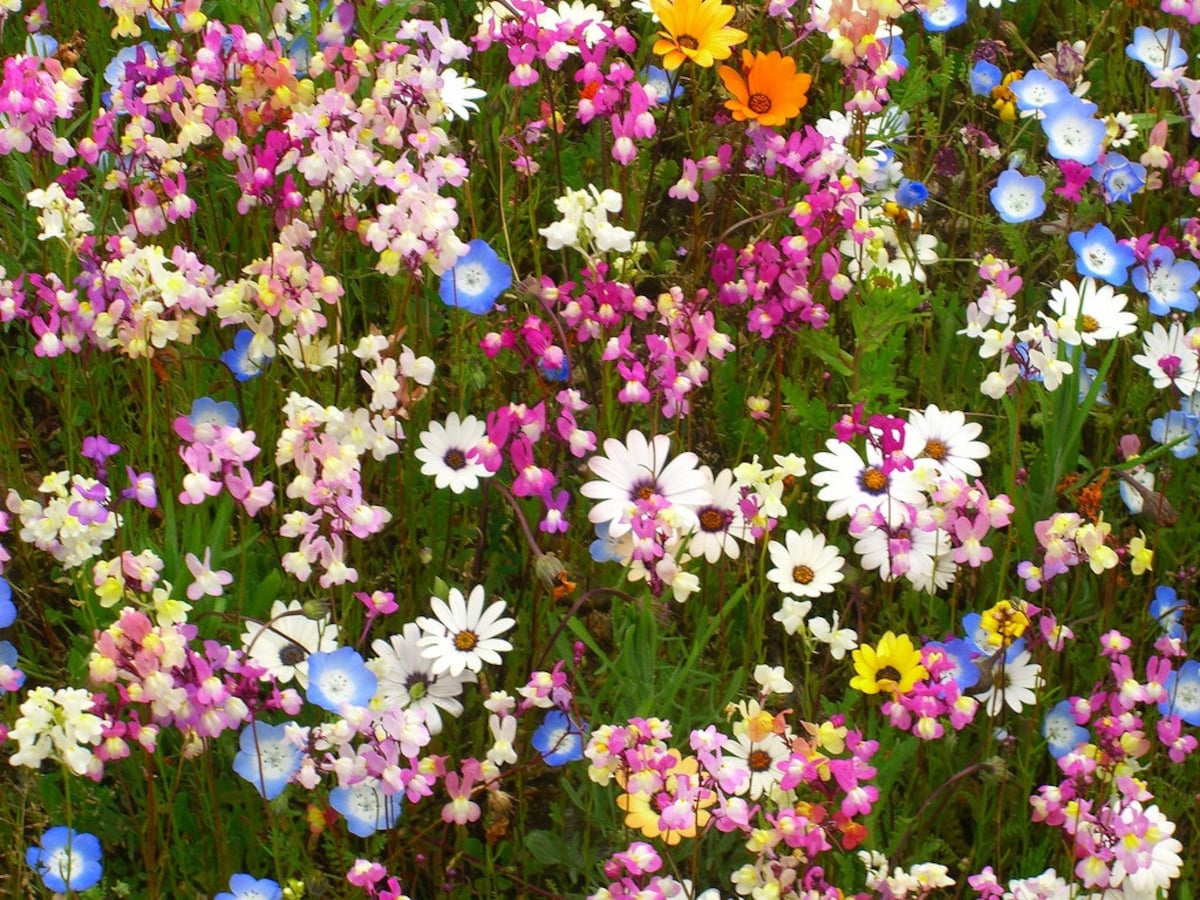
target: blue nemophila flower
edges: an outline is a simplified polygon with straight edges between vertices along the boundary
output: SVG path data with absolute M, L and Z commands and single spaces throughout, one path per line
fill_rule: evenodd
M 282 900 L 282 891 L 280 885 L 272 879 L 256 879 L 252 876 L 247 874 L 233 874 L 230 879 L 230 891 L 218 893 L 213 900 Z
M 960 637 L 946 642 L 932 642 L 926 647 L 939 649 L 943 653 L 946 660 L 953 664 L 943 675 L 943 679 L 953 681 L 962 692 L 978 684 L 980 675 L 978 667 L 974 661 L 975 648 L 973 643 Z M 979 618 L 978 614 L 972 614 Z
M 1145 185 L 1147 171 L 1145 166 L 1132 162 L 1119 153 L 1108 153 L 1102 163 L 1097 163 L 1093 168 L 1092 175 L 1095 180 L 1101 183 L 1107 203 L 1130 203 L 1134 194 Z
M 1145 265 L 1136 267 L 1132 273 L 1133 284 L 1140 291 L 1146 294 L 1149 300 L 1148 308 L 1151 313 L 1158 316 L 1166 315 L 1172 310 L 1187 312 L 1195 311 L 1199 304 L 1195 286 L 1200 277 L 1200 268 L 1190 260 L 1177 261 L 1172 250 L 1164 246 L 1158 246 L 1150 253 Z
M 227 401 L 215 401 L 209 397 L 200 397 L 193 401 L 188 420 L 194 429 L 204 425 L 209 425 L 231 427 L 237 427 L 239 420 L 239 411 L 234 403 Z
M 1001 70 L 994 64 L 985 60 L 978 60 L 969 74 L 969 82 L 972 92 L 977 95 L 984 96 L 990 95 L 993 88 L 1001 84 L 1003 77 Z
M 264 364 L 269 360 L 265 357 L 260 356 L 256 359 L 252 351 L 252 347 L 255 337 L 255 333 L 248 329 L 241 329 L 235 337 L 233 347 L 222 353 L 220 358 L 233 373 L 238 381 L 247 381 L 256 377 L 261 374 Z
M 582 759 L 583 738 L 587 730 L 587 724 L 577 722 L 561 710 L 553 709 L 547 713 L 542 725 L 534 733 L 531 740 L 532 746 L 541 754 L 548 765 L 557 766 Z
M 1183 47 L 1180 35 L 1172 29 L 1162 28 L 1156 31 L 1146 26 L 1138 26 L 1134 32 L 1133 42 L 1126 47 L 1126 56 L 1142 63 L 1153 78 L 1158 78 L 1162 70 L 1178 68 L 1185 65 L 1187 61 L 1187 54 Z
M 26 852 L 26 863 L 36 870 L 47 888 L 58 893 L 70 891 L 85 891 L 99 883 L 103 873 L 101 845 L 97 837 L 91 834 L 77 832 L 65 826 L 52 827 L 42 835 L 39 846 L 29 847 Z
M 1032 69 L 1021 78 L 1010 83 L 1009 87 L 1016 98 L 1017 108 L 1021 110 L 1040 110 L 1054 103 L 1068 99 L 1072 95 L 1066 84 L 1037 69 Z
M 1029 221 L 1040 217 L 1046 209 L 1044 200 L 1045 186 L 1044 181 L 1037 175 L 1022 176 L 1019 171 L 1009 169 L 1002 173 L 989 195 L 993 206 L 1004 221 L 1013 224 Z
M 400 795 L 385 795 L 374 778 L 367 778 L 353 785 L 338 787 L 330 792 L 330 805 L 345 818 L 350 832 L 358 837 L 367 837 L 377 831 L 391 828 L 401 817 Z
M 1066 99 L 1042 107 L 1043 118 L 1039 121 L 1048 140 L 1047 152 L 1056 160 L 1071 160 L 1090 166 L 1096 162 L 1107 133 L 1104 122 L 1095 118 L 1096 105 L 1072 95 Z
M 684 88 L 678 81 L 672 91 L 670 75 L 663 69 L 652 65 L 642 69 L 643 83 L 647 93 L 653 95 L 657 104 L 664 104 L 670 99 L 677 99 L 683 94 Z
M 1159 711 L 1164 715 L 1176 714 L 1189 725 L 1200 725 L 1200 662 L 1193 660 L 1186 660 L 1177 671 L 1171 671 L 1164 684 L 1166 691 L 1166 698 L 1159 703 Z
M 1090 734 L 1087 728 L 1077 724 L 1071 710 L 1070 700 L 1062 700 L 1047 713 L 1043 723 L 1042 734 L 1046 738 L 1050 754 L 1056 759 L 1061 758 L 1081 744 L 1089 742 Z
M 0 628 L 5 628 L 12 625 L 15 621 L 17 616 L 17 609 L 12 599 L 13 592 L 10 584 L 4 577 L 0 576 Z
M 917 208 L 927 202 L 929 195 L 928 188 L 921 182 L 903 178 L 896 189 L 896 203 L 901 207 L 907 209 Z
M 595 524 L 594 529 L 597 538 L 590 544 L 589 551 L 592 558 L 596 563 L 613 562 L 619 562 L 622 557 L 619 547 L 620 540 L 612 537 L 608 521 Z
M 0 667 L 7 667 L 10 671 L 7 677 L 0 681 L 0 697 L 11 691 L 19 690 L 23 686 L 25 679 L 25 674 L 16 669 L 20 658 L 16 649 L 8 640 L 0 640 Z
M 483 239 L 474 239 L 468 245 L 468 252 L 448 271 L 442 275 L 439 290 L 440 297 L 446 305 L 463 309 L 477 315 L 488 312 L 502 293 L 512 285 L 513 274 L 511 269 Z
M 271 800 L 280 795 L 301 765 L 302 755 L 299 748 L 287 738 L 286 724 L 272 725 L 261 722 L 254 722 L 244 727 L 239 737 L 239 750 L 234 759 L 233 768 L 235 773 L 251 783 L 265 799 Z
M 1131 248 L 1119 242 L 1112 231 L 1102 223 L 1097 223 L 1085 233 L 1081 231 L 1072 232 L 1067 239 L 1077 256 L 1076 269 L 1079 274 L 1100 279 L 1116 287 L 1124 285 L 1128 279 L 1128 269 L 1137 260 Z
M 1180 640 L 1184 639 L 1183 614 L 1187 604 L 1179 598 L 1175 589 L 1161 584 L 1156 589 L 1154 598 L 1150 601 L 1149 610 L 1150 616 L 1158 623 L 1164 634 L 1173 639 Z
M 1161 445 L 1170 444 L 1172 454 L 1179 459 L 1187 459 L 1195 456 L 1200 449 L 1198 445 L 1197 427 L 1200 426 L 1200 417 L 1177 410 L 1167 411 L 1164 416 L 1151 420 L 1150 437 L 1156 443 Z
M 921 14 L 924 27 L 926 31 L 935 33 L 944 32 L 965 23 L 967 16 L 967 0 L 945 0 L 933 12 L 922 11 Z
M 906 56 L 906 45 L 903 38 L 898 35 L 893 35 L 882 39 L 888 50 L 888 57 L 889 61 L 902 68 L 907 69 L 910 64 Z
M 368 669 L 360 655 L 352 647 L 342 647 L 330 652 L 319 652 L 311 654 L 308 659 L 308 678 L 307 697 L 310 702 L 332 712 L 338 712 L 346 705 L 362 707 L 369 704 L 376 691 L 378 682 L 375 674 Z

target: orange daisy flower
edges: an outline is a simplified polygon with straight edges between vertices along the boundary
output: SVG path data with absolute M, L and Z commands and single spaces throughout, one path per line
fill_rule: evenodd
M 797 115 L 807 102 L 806 95 L 813 79 L 807 73 L 797 73 L 795 60 L 776 51 L 752 54 L 743 49 L 741 71 L 726 65 L 720 67 L 719 73 L 726 87 L 734 97 L 724 103 L 737 121 L 753 119 L 765 126 L 779 126 Z
M 715 61 L 729 58 L 732 45 L 745 41 L 748 35 L 739 29 L 726 27 L 736 12 L 733 7 L 724 5 L 718 0 L 650 0 L 650 5 L 663 26 L 652 52 L 663 56 L 663 66 L 668 72 L 677 68 L 688 58 L 701 67 L 712 67 Z

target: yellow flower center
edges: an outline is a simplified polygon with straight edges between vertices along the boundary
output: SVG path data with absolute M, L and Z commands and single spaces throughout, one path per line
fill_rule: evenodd
M 945 459 L 948 454 L 948 449 L 946 445 L 943 441 L 936 439 L 932 439 L 926 443 L 924 450 L 924 455 L 936 461 L 941 461 Z
M 1085 314 L 1082 318 L 1080 330 L 1084 333 L 1093 333 L 1099 329 L 1099 323 L 1094 317 Z
M 862 483 L 865 489 L 870 492 L 877 493 L 882 491 L 887 487 L 888 479 L 886 474 L 876 467 L 869 467 L 862 473 Z
M 464 630 L 456 634 L 454 640 L 454 645 L 457 650 L 464 652 L 468 652 L 475 648 L 478 642 L 477 635 L 473 632 Z

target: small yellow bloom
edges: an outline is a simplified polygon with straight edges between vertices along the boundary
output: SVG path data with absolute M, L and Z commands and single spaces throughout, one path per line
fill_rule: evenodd
M 991 608 L 982 613 L 980 626 L 988 635 L 988 643 L 996 647 L 1009 647 L 1023 634 L 1030 624 L 1029 617 L 1009 600 L 1001 600 Z
M 1128 546 L 1131 570 L 1134 575 L 1141 575 L 1148 571 L 1152 571 L 1154 551 L 1147 547 L 1144 532 L 1139 532 L 1138 536 L 1132 539 Z

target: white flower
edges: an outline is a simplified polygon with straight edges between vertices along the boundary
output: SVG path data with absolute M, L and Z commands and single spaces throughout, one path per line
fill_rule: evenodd
M 815 640 L 828 645 L 832 656 L 836 661 L 844 658 L 847 652 L 854 650 L 858 645 L 856 632 L 850 628 L 839 629 L 839 614 L 835 611 L 832 615 L 832 624 L 823 617 L 813 617 L 808 623 L 809 630 Z
M 1125 309 L 1127 298 L 1125 294 L 1117 294 L 1109 284 L 1099 285 L 1092 277 L 1084 277 L 1077 289 L 1071 282 L 1064 280 L 1052 291 L 1048 306 L 1055 315 L 1053 322 L 1057 329 L 1057 338 L 1068 345 L 1077 346 L 1081 343 L 1091 347 L 1101 340 L 1109 340 L 1135 333 L 1137 326 L 1137 315 Z
M 272 605 L 269 621 L 264 624 L 248 620 L 242 638 L 242 647 L 252 660 L 262 666 L 281 684 L 286 684 L 294 678 L 302 689 L 308 689 L 308 657 L 315 652 L 331 652 L 338 647 L 338 629 L 326 615 L 319 620 L 310 619 L 303 611 L 303 604 L 294 600 L 287 604 L 277 600 Z
M 498 636 L 515 626 L 515 619 L 504 617 L 505 603 L 500 600 L 484 609 L 485 593 L 482 585 L 476 585 L 466 600 L 457 588 L 450 588 L 448 604 L 435 596 L 431 601 L 435 618 L 420 617 L 416 620 L 424 635 L 418 641 L 424 657 L 433 661 L 431 668 L 435 676 L 445 672 L 456 678 L 465 671 L 480 672 L 484 663 L 497 664 L 501 662 L 501 653 L 512 649 L 512 644 Z
M 774 621 L 780 622 L 787 634 L 794 635 L 805 623 L 806 618 L 812 607 L 812 602 L 808 600 L 798 601 L 788 595 L 782 599 L 780 608 L 772 617 Z
M 987 458 L 990 452 L 988 444 L 975 440 L 983 430 L 980 424 L 967 422 L 965 414 L 960 411 L 942 411 L 935 405 L 930 405 L 923 411 L 913 411 L 909 416 L 905 436 L 904 452 L 914 459 L 927 457 L 937 463 L 943 475 L 967 479 L 979 477 L 983 472 L 976 460 Z
M 771 666 L 764 664 L 758 664 L 753 673 L 753 677 L 760 686 L 764 694 L 787 694 L 793 690 L 793 685 L 787 678 L 783 666 Z
M 746 729 L 742 728 L 723 748 L 725 756 L 743 763 L 751 776 L 745 793 L 753 800 L 758 798 L 779 784 L 782 774 L 776 764 L 788 758 L 790 749 L 788 744 L 779 734 L 769 733 L 760 741 L 753 741 Z
M 315 372 L 336 366 L 340 355 L 345 349 L 341 344 L 329 344 L 329 336 L 321 334 L 315 338 L 310 334 L 299 338 L 295 332 L 289 332 L 279 346 L 279 352 L 297 368 Z
M 669 514 L 674 516 L 676 526 L 682 530 L 694 528 L 697 523 L 697 510 L 713 501 L 703 473 L 697 468 L 698 458 L 694 453 L 684 452 L 669 461 L 670 437 L 658 435 L 649 440 L 639 431 L 630 431 L 624 444 L 613 437 L 604 442 L 605 456 L 592 456 L 587 465 L 599 479 L 585 483 L 580 490 L 583 496 L 599 501 L 589 512 L 589 520 L 594 524 L 608 523 L 610 537 L 619 538 L 631 529 L 631 518 L 637 511 L 637 501 L 658 498 L 669 506 Z
M 691 556 L 704 556 L 709 563 L 716 563 L 723 554 L 732 559 L 738 559 L 740 554 L 739 541 L 748 540 L 748 528 L 739 504 L 741 497 L 740 488 L 735 484 L 732 471 L 726 468 L 714 477 L 708 466 L 701 466 L 700 471 L 706 478 L 712 502 L 698 508 L 696 528 L 691 537 L 688 549 Z
M 431 661 L 423 656 L 420 644 L 421 630 L 416 623 L 406 623 L 401 634 L 391 636 L 388 640 L 378 639 L 371 644 L 377 657 L 368 663 L 379 679 L 378 695 L 385 708 L 397 707 L 423 710 L 426 717 L 425 722 L 431 735 L 441 733 L 443 725 L 439 710 L 457 718 L 464 710 L 459 698 L 465 684 L 476 682 L 476 675 L 468 670 L 456 676 L 448 673 L 434 674 Z
M 812 461 L 823 469 L 812 476 L 812 483 L 821 488 L 817 498 L 831 504 L 827 516 L 831 521 L 850 515 L 863 505 L 876 509 L 890 502 L 924 505 L 922 494 L 908 472 L 898 470 L 886 473 L 882 470 L 879 452 L 872 447 L 867 447 L 867 462 L 863 460 L 852 446 L 830 438 L 826 443 L 828 451 L 815 454 Z
M 992 683 L 986 690 L 975 695 L 982 703 L 990 716 L 997 716 L 1005 704 L 1015 713 L 1020 713 L 1023 707 L 1036 702 L 1035 689 L 1041 686 L 1040 665 L 1032 663 L 1030 651 L 1024 650 L 1008 660 L 1002 650 L 986 664 L 991 666 Z
M 434 477 L 436 487 L 440 489 L 448 487 L 456 494 L 477 488 L 480 478 L 491 477 L 492 473 L 470 454 L 486 437 L 486 424 L 470 415 L 461 420 L 456 412 L 450 412 L 444 426 L 437 422 L 431 422 L 428 429 L 420 435 L 421 448 L 415 451 L 416 457 L 424 463 L 421 469 L 422 474 Z
M 1164 389 L 1173 384 L 1187 397 L 1195 393 L 1200 379 L 1200 367 L 1197 363 L 1196 352 L 1187 341 L 1181 322 L 1172 322 L 1168 332 L 1156 321 L 1149 332 L 1143 332 L 1143 353 L 1134 355 L 1133 361 L 1148 370 L 1156 388 Z
M 479 109 L 476 101 L 486 97 L 486 91 L 476 87 L 474 79 L 462 75 L 453 69 L 446 69 L 441 72 L 442 85 L 438 93 L 440 99 L 446 110 L 446 119 L 451 121 L 455 119 L 466 120 L 470 118 L 470 113 Z
M 826 544 L 825 537 L 806 528 L 800 533 L 788 529 L 785 535 L 785 543 L 771 541 L 768 548 L 773 566 L 767 573 L 768 580 L 778 584 L 780 589 L 786 593 L 803 597 L 815 597 L 834 591 L 834 586 L 845 578 L 841 570 L 845 563 L 836 546 Z

